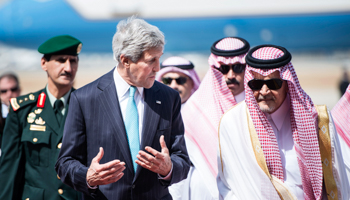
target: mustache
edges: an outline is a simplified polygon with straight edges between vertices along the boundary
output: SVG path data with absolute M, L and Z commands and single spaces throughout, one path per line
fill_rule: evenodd
M 234 78 L 232 79 L 228 79 L 226 80 L 226 84 L 235 84 L 240 85 L 240 83 Z
M 272 95 L 262 96 L 264 95 L 259 95 L 257 100 L 259 101 L 266 100 L 275 100 L 275 97 Z
M 178 88 L 173 89 L 175 90 L 180 94 L 182 94 L 182 90 L 181 92 Z
M 62 76 L 67 76 L 71 77 L 72 75 L 72 74 L 68 72 L 65 72 L 60 74 Z

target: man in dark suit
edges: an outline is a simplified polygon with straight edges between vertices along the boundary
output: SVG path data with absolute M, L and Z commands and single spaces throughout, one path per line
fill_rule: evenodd
M 2 145 L 2 155 L 0 165 L 0 199 L 8 200 L 15 199 L 57 200 L 70 199 L 78 199 L 82 195 L 63 183 L 55 172 L 54 168 L 61 146 L 64 124 L 69 105 L 68 104 L 74 80 L 78 66 L 78 57 L 81 47 L 81 42 L 75 38 L 65 35 L 51 38 L 42 44 L 37 50 L 44 55 L 41 60 L 41 66 L 43 70 L 47 72 L 48 82 L 46 87 L 36 92 L 15 98 L 10 99 L 10 109 L 5 126 Z
M 172 199 L 167 187 L 186 178 L 190 165 L 183 135 L 184 128 L 180 112 L 181 102 L 178 92 L 162 84 L 155 81 L 156 72 L 160 70 L 159 59 L 163 53 L 164 37 L 157 27 L 153 26 L 143 20 L 132 17 L 119 23 L 113 41 L 114 58 L 119 63 L 113 70 L 91 83 L 72 93 L 70 101 L 71 108 L 66 121 L 62 148 L 56 165 L 56 169 L 62 181 L 77 190 L 83 192 L 83 199 L 108 199 L 119 200 L 138 199 L 142 200 L 159 199 Z
M 0 98 L 1 102 L 0 111 L 0 157 L 1 155 L 1 147 L 2 135 L 5 124 L 6 118 L 8 114 L 8 107 L 10 103 L 10 99 L 13 98 L 18 97 L 20 94 L 21 90 L 19 82 L 17 75 L 11 72 L 3 73 L 0 77 Z

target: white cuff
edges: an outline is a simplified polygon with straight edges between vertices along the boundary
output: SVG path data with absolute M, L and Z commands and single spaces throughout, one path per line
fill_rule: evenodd
M 159 174 L 158 175 L 158 179 L 163 179 L 161 180 L 169 181 L 171 178 L 173 169 L 173 165 L 172 165 L 171 169 L 167 176 L 164 177 Z
M 89 185 L 87 181 L 86 182 L 89 189 L 97 189 L 99 187 L 97 186 L 93 186 L 93 187 Z

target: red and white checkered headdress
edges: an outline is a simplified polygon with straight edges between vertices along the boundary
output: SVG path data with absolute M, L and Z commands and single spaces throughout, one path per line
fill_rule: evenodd
M 248 42 L 242 38 L 236 37 L 229 37 L 218 40 L 214 43 L 211 48 L 211 54 L 208 61 L 210 66 L 214 66 L 218 68 L 220 67 L 221 63 L 228 65 L 233 64 L 239 62 L 237 63 L 245 64 L 245 57 L 247 53 L 249 50 L 250 46 Z
M 334 107 L 331 112 L 338 135 L 340 135 L 350 148 L 350 125 L 349 121 L 350 117 L 350 83 L 346 91 L 342 97 Z
M 214 67 L 220 67 L 220 62 L 227 64 L 232 64 L 237 62 L 241 63 L 245 63 L 244 58 L 250 47 L 248 42 L 241 38 L 225 38 L 215 42 L 212 48 L 212 53 L 209 58 L 210 67 L 202 81 L 197 91 L 191 96 L 182 110 L 182 115 L 185 127 L 185 136 L 195 144 L 196 144 L 199 151 L 206 162 L 211 172 L 213 177 L 216 177 L 218 171 L 217 164 L 217 153 L 218 136 L 217 132 L 220 119 L 225 112 L 233 106 L 237 104 L 234 97 L 228 87 L 222 73 Z M 197 123 L 192 123 L 194 118 Z
M 278 178 L 282 181 L 284 180 L 281 160 L 276 137 L 270 124 L 265 114 L 260 110 L 256 100 L 253 95 L 253 91 L 249 87 L 247 83 L 254 78 L 252 71 L 266 76 L 278 70 L 282 80 L 286 80 L 288 84 L 288 91 L 290 98 L 291 125 L 293 136 L 295 149 L 297 154 L 299 167 L 301 175 L 303 188 L 306 199 L 320 199 L 322 196 L 322 169 L 319 145 L 318 140 L 317 112 L 311 99 L 300 86 L 298 79 L 292 64 L 290 54 L 285 48 L 272 45 L 261 45 L 250 50 L 246 58 L 247 66 L 244 80 L 246 96 L 245 101 L 247 105 L 264 153 L 266 161 L 270 174 Z

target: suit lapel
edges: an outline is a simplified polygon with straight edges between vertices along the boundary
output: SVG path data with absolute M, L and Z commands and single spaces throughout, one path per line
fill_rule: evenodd
M 159 113 L 161 108 L 161 104 L 158 104 L 157 101 L 161 102 L 160 95 L 157 96 L 157 91 L 158 93 L 159 89 L 155 83 L 153 87 L 149 89 L 145 89 L 144 110 L 143 125 L 142 134 L 142 138 L 141 142 L 140 149 L 141 150 L 145 151 L 145 147 L 147 146 L 151 146 L 153 142 L 154 138 L 158 125 L 159 120 L 160 118 Z M 136 176 L 134 177 L 134 181 L 135 181 L 140 172 L 142 168 L 143 167 L 139 166 L 138 167 L 136 171 Z
M 103 91 L 99 95 L 98 99 L 100 104 L 103 108 L 107 117 L 110 121 L 109 125 L 113 128 L 115 134 L 113 134 L 116 140 L 117 145 L 119 146 L 125 160 L 123 161 L 126 163 L 126 167 L 134 173 L 133 165 L 128 143 L 126 133 L 124 122 L 122 116 L 118 98 L 117 96 L 115 83 L 113 77 L 113 73 L 114 69 L 101 79 L 97 87 Z

